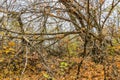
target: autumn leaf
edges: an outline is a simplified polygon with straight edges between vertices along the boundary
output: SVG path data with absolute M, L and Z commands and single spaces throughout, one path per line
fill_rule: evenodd
M 11 47 L 15 46 L 15 42 L 11 41 L 7 44 Z
M 102 4 L 104 3 L 104 0 L 99 0 L 99 3 Z

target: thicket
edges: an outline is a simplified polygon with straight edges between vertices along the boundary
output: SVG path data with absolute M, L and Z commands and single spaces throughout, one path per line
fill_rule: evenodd
M 0 75 L 1 79 L 6 77 L 17 76 L 21 77 L 28 73 L 35 74 L 42 74 L 42 78 L 51 80 L 57 79 L 61 76 L 64 78 L 65 75 L 69 74 L 70 70 L 76 66 L 74 74 L 75 74 L 71 79 L 80 80 L 82 74 L 81 70 L 83 67 L 84 62 L 88 59 L 95 63 L 97 65 L 99 64 L 103 66 L 104 80 L 107 80 L 111 77 L 106 74 L 112 74 L 107 69 L 110 64 L 113 64 L 115 60 L 115 57 L 119 55 L 120 44 L 119 37 L 120 39 L 119 18 L 119 12 L 120 14 L 119 5 L 120 0 L 95 0 L 97 1 L 91 0 L 83 0 L 79 1 L 75 0 L 53 0 L 49 1 L 43 0 L 28 0 L 24 1 L 14 0 L 4 0 L 0 2 L 1 9 L 0 7 L 0 17 L 1 15 L 0 24 Z M 112 68 L 114 73 L 111 75 L 117 80 L 119 77 L 119 73 L 115 64 Z

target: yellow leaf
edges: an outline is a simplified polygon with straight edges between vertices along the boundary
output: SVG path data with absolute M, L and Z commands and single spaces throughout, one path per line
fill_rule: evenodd
M 15 42 L 12 41 L 7 44 L 11 47 L 15 46 Z
M 8 50 L 3 51 L 7 54 L 11 51 Z
M 9 48 L 9 51 L 15 51 L 15 49 L 11 48 Z

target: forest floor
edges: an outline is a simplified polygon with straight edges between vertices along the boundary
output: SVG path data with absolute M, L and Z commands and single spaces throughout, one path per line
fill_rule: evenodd
M 45 68 L 40 64 L 36 64 L 37 68 L 34 67 L 34 66 L 26 68 L 26 71 L 22 75 L 18 77 L 17 75 L 9 76 L 9 77 L 7 76 L 3 78 L 0 79 L 1 80 L 75 80 L 77 72 L 78 72 L 78 65 L 76 64 L 69 65 L 71 62 L 74 63 L 79 63 L 81 60 L 81 58 L 73 57 L 69 59 L 67 58 L 62 59 L 64 58 L 57 58 L 53 56 L 52 56 L 50 57 L 49 58 L 48 63 L 49 63 L 51 71 L 53 71 L 54 75 L 55 78 L 50 79 L 49 75 L 46 72 Z M 86 57 L 81 66 L 78 80 L 104 80 L 104 79 L 106 75 L 106 80 L 120 80 L 120 55 L 116 55 L 113 60 L 112 56 L 109 56 L 108 60 L 108 64 L 104 65 L 105 64 L 98 64 L 92 61 L 90 57 Z M 69 61 L 69 64 L 67 64 L 66 60 L 67 61 Z M 52 63 L 50 64 L 49 61 L 54 63 Z M 63 65 L 60 65 L 61 64 Z

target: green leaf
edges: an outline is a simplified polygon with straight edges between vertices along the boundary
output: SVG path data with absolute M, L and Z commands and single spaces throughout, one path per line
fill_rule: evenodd
M 60 65 L 61 68 L 64 68 L 68 66 L 68 63 L 64 62 L 61 62 Z
M 48 79 L 49 78 L 51 77 L 47 74 L 45 73 L 44 72 L 43 76 Z

